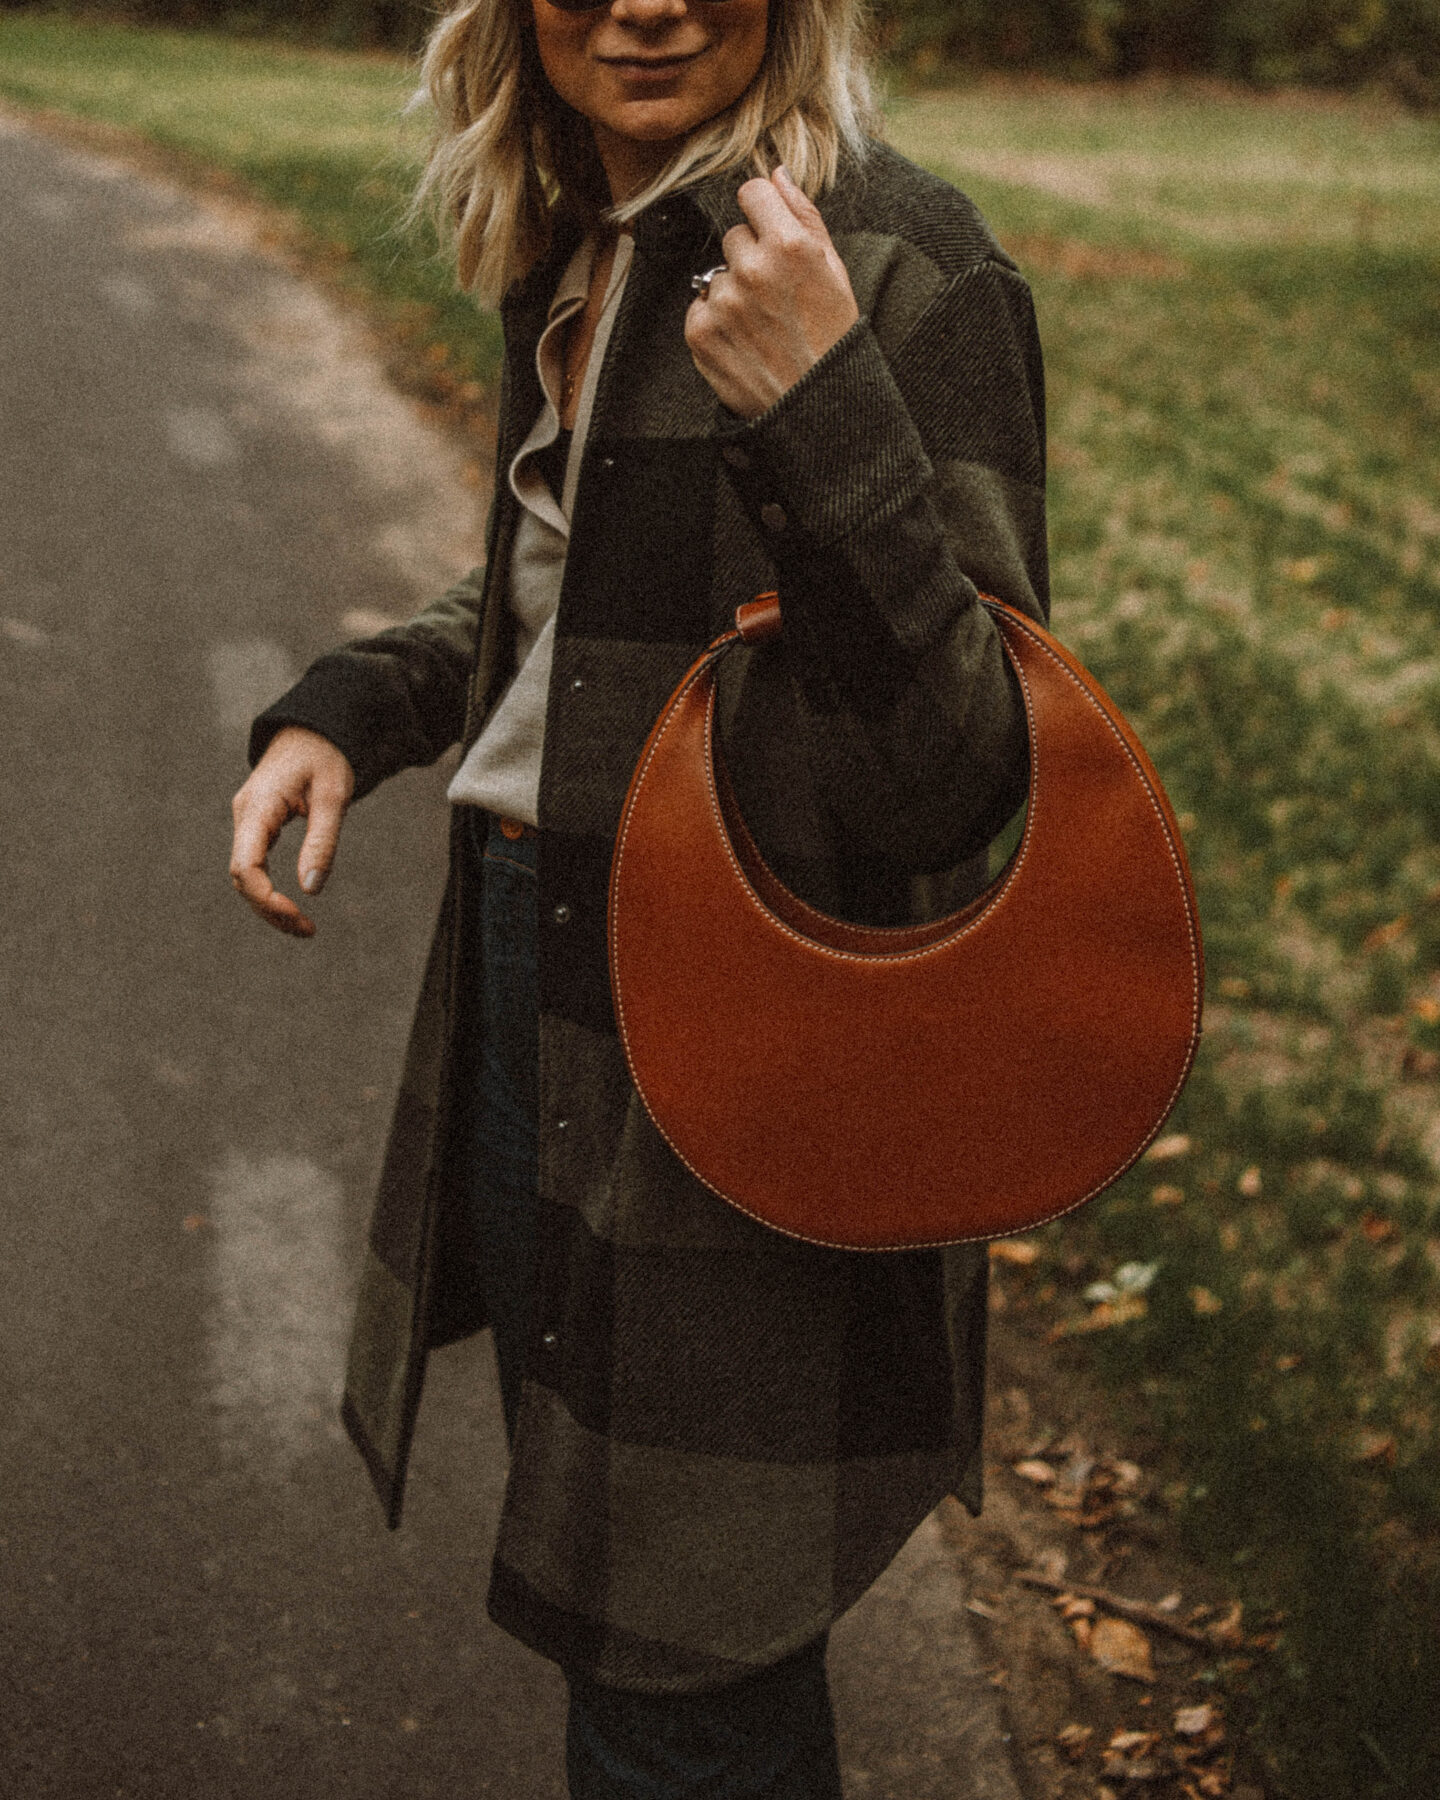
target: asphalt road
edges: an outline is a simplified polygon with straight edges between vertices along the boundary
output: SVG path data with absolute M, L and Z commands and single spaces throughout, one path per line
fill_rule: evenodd
M 320 650 L 373 616 L 400 617 L 473 558 L 479 520 L 456 455 L 387 390 L 355 329 L 248 243 L 245 222 L 91 154 L 61 147 L 0 118 L 0 1378 L 0 1790 L 10 1799 L 187 1796 L 560 1799 L 563 1690 L 557 1672 L 487 1623 L 483 1593 L 505 1459 L 488 1342 L 472 1341 L 433 1360 L 405 1528 L 388 1534 L 335 1416 L 350 1293 L 400 1052 L 443 873 L 443 771 L 404 776 L 354 811 L 313 944 L 266 932 L 227 886 L 228 810 L 249 717 Z M 965 1628 L 959 1575 L 932 1525 L 838 1633 L 832 1660 L 849 1792 L 859 1800 L 1010 1800 L 1014 1792 L 992 1698 Z

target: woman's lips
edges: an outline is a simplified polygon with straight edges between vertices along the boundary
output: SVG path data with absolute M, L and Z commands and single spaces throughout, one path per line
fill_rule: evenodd
M 687 54 L 661 58 L 600 58 L 625 79 L 642 82 L 660 82 L 673 77 L 697 59 L 704 52 L 698 51 Z

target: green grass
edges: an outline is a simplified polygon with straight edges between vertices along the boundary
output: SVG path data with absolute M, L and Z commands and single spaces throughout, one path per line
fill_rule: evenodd
M 402 230 L 401 222 L 423 151 L 424 118 L 402 115 L 415 85 L 413 67 L 399 57 L 327 53 L 216 33 L 145 31 L 48 12 L 0 13 L 0 98 L 137 133 L 189 165 L 224 171 L 295 222 L 313 262 L 333 282 L 362 295 L 371 312 L 426 363 L 442 392 L 489 389 L 500 365 L 498 320 L 459 293 L 428 232 Z
M 1053 451 L 1051 492 L 1056 624 L 1123 704 L 1156 759 L 1185 825 L 1208 939 L 1207 1032 L 1198 1066 L 1171 1128 L 1192 1140 L 1184 1155 L 1143 1164 L 1096 1206 L 1046 1233 L 1044 1263 L 1011 1284 L 1035 1317 L 1087 1318 L 1086 1285 L 1128 1260 L 1159 1264 L 1143 1318 L 1074 1338 L 1085 1359 L 1142 1403 L 1168 1452 L 1172 1500 L 1191 1544 L 1228 1565 L 1253 1614 L 1286 1613 L 1278 1649 L 1228 1679 L 1279 1787 L 1306 1800 L 1435 1792 L 1440 1784 L 1440 1427 L 1434 1399 L 1440 1368 L 1440 1095 L 1440 208 L 1440 127 L 1352 107 L 985 86 L 899 103 L 893 137 L 973 193 L 1033 279 L 1047 353 Z
M 1440 1185 L 1440 125 L 1350 104 L 1246 100 L 1213 94 L 988 84 L 895 101 L 891 131 L 899 146 L 970 190 L 1033 279 L 1050 373 L 1055 623 L 1127 709 L 1162 771 L 1186 830 L 1206 927 L 1210 979 L 1205 1046 L 1172 1128 L 1191 1139 L 1184 1155 L 1142 1165 L 1088 1212 L 1051 1229 L 1033 1277 L 1007 1276 L 1038 1319 L 1085 1320 L 1084 1287 L 1127 1260 L 1159 1264 L 1143 1317 L 1066 1341 L 1143 1408 L 1167 1454 L 1172 1505 L 1191 1544 L 1225 1565 L 1255 1614 L 1286 1613 L 1278 1648 L 1225 1678 L 1279 1791 L 1306 1800 L 1429 1794 L 1440 1789 L 1440 1420 Z M 494 321 L 454 295 L 436 258 L 396 232 L 422 129 L 399 116 L 411 83 L 404 65 L 216 37 L 124 31 L 30 13 L 0 15 L 0 94 L 141 132 L 184 158 L 225 169 L 295 217 L 368 303 L 440 352 L 457 383 L 491 381 L 498 352 Z

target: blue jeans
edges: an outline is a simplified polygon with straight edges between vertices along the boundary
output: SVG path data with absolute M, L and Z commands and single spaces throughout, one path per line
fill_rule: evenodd
M 724 1687 L 695 1695 L 647 1695 L 611 1688 L 568 1671 L 567 1769 L 572 1800 L 842 1800 L 823 1636 L 797 1654 Z M 479 998 L 479 1054 L 471 1062 L 475 1087 L 467 1200 L 485 1280 L 485 1299 L 495 1343 L 507 1432 L 513 1440 L 532 1318 L 537 1226 L 538 1008 L 537 953 L 538 837 L 507 838 L 489 815 L 470 809 L 470 856 L 479 864 L 484 992 Z

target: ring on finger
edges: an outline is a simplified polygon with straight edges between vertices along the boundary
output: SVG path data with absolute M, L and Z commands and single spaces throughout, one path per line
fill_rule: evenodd
M 708 300 L 711 284 L 720 275 L 728 272 L 728 265 L 723 262 L 703 272 L 693 275 L 691 279 L 691 287 L 702 301 Z

